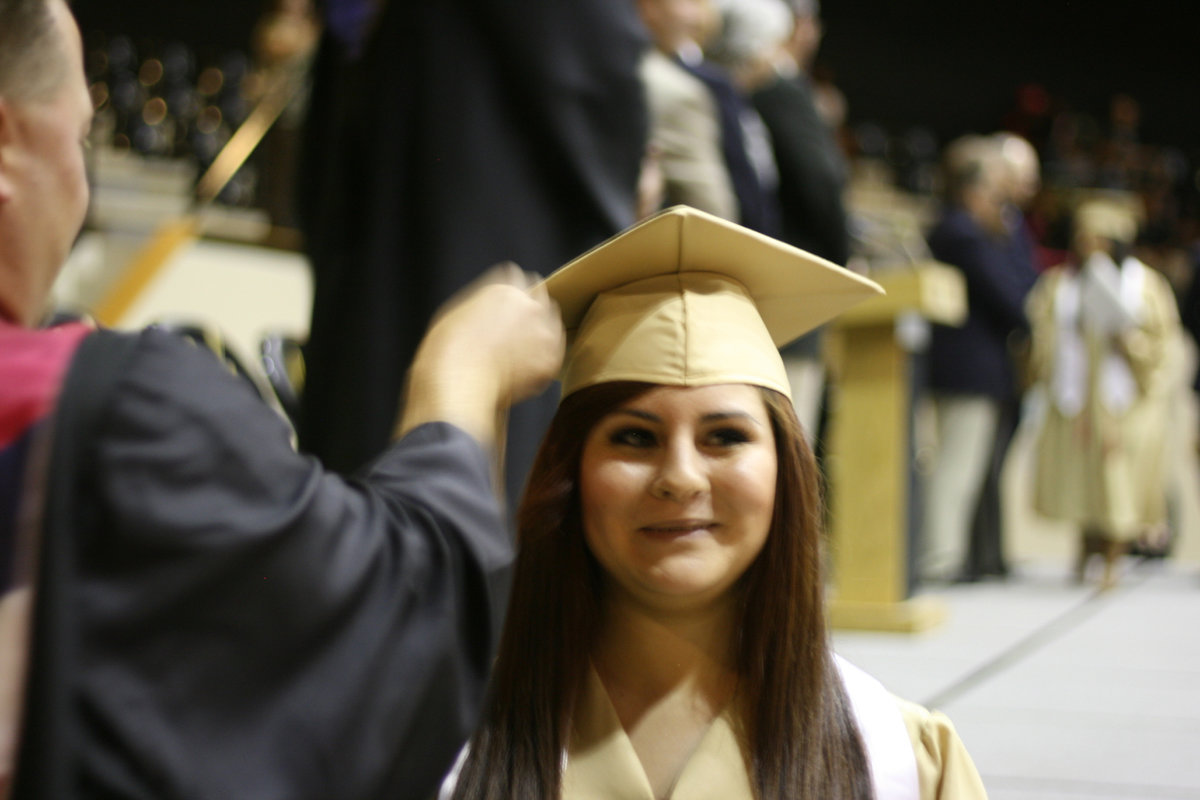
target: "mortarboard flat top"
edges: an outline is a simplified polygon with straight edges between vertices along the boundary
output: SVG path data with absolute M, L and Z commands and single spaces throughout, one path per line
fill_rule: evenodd
M 791 396 L 778 348 L 824 323 L 851 306 L 883 291 L 877 284 L 825 260 L 728 221 L 685 206 L 676 206 L 640 222 L 573 260 L 548 277 L 544 284 L 561 309 L 570 340 L 563 378 L 563 395 L 589 385 L 623 379 L 683 386 L 738 382 L 766 386 Z
M 1078 229 L 1122 243 L 1131 244 L 1136 240 L 1139 222 L 1137 214 L 1133 206 L 1127 202 L 1121 202 L 1100 197 L 1083 200 L 1075 210 L 1074 215 L 1075 224 Z

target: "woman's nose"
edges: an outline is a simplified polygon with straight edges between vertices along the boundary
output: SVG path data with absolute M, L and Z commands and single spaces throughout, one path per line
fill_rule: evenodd
M 661 499 L 669 499 L 677 501 L 685 501 L 706 490 L 707 483 L 702 456 L 692 443 L 686 444 L 672 444 L 664 450 L 663 456 L 651 487 L 652 494 Z

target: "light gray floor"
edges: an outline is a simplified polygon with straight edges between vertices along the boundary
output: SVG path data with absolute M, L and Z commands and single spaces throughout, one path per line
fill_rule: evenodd
M 936 590 L 951 612 L 948 621 L 933 631 L 914 635 L 835 631 L 836 650 L 873 674 L 895 693 L 942 710 L 951 717 L 973 757 L 993 800 L 1143 800 L 1200 798 L 1200 565 L 1175 560 L 1145 561 L 1127 558 L 1119 587 L 1105 593 L 1067 581 L 1067 566 L 1060 562 L 1023 563 L 1009 581 L 962 585 Z

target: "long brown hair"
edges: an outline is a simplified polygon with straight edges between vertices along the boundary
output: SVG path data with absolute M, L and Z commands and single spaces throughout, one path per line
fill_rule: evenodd
M 609 412 L 655 385 L 620 381 L 582 389 L 564 399 L 538 452 L 518 514 L 519 550 L 508 614 L 481 724 L 474 735 L 453 796 L 455 800 L 557 798 L 574 705 L 587 670 L 600 615 L 601 570 L 584 543 L 578 487 L 582 448 L 592 428 Z M 739 730 L 750 777 L 758 800 L 811 797 L 839 800 L 867 800 L 872 797 L 867 759 L 827 642 L 820 549 L 821 501 L 817 469 L 789 401 L 777 393 L 763 389 L 763 395 L 776 442 L 778 470 L 772 526 L 762 551 L 743 577 L 737 651 Z

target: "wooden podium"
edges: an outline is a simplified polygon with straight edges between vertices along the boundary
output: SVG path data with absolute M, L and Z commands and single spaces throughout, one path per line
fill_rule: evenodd
M 912 371 L 913 343 L 906 341 L 907 332 L 922 329 L 927 322 L 960 325 L 967 312 L 965 284 L 958 270 L 937 262 L 924 262 L 871 275 L 888 292 L 841 315 L 831 328 L 831 363 L 836 375 L 836 394 L 830 422 L 828 468 L 830 491 L 833 580 L 829 620 L 834 628 L 913 632 L 933 627 L 945 618 L 944 606 L 935 598 L 912 596 L 912 544 L 915 535 L 910 500 L 915 490 L 912 437 L 914 398 Z

